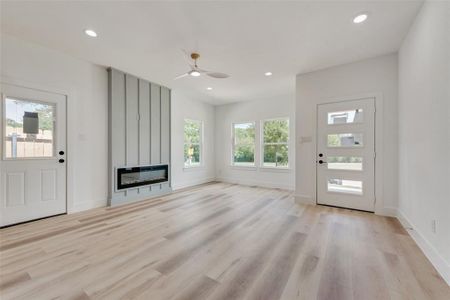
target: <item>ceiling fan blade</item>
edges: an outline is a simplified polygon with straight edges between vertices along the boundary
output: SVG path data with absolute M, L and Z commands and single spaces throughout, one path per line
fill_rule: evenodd
M 209 73 L 209 71 L 202 69 L 194 65 L 190 64 L 188 65 L 191 67 L 191 71 L 197 71 L 201 73 Z
M 207 72 L 206 74 L 211 77 L 215 78 L 220 79 L 228 78 L 229 76 L 228 74 L 217 72 Z
M 175 80 L 185 77 L 189 75 L 188 73 L 184 73 L 184 74 L 178 76 L 173 79 Z
M 196 66 L 191 66 L 193 70 L 195 70 L 201 73 L 210 73 L 210 72 L 204 69 L 199 68 Z

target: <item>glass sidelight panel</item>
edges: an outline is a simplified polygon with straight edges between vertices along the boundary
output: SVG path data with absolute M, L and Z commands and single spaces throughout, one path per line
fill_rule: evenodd
M 328 125 L 342 124 L 357 123 L 362 123 L 363 121 L 363 110 L 361 109 L 356 109 L 352 110 L 342 111 L 328 113 Z
M 328 164 L 327 165 L 328 169 L 335 170 L 346 170 L 361 171 L 363 170 L 362 157 L 350 156 L 328 156 L 327 160 Z
M 327 146 L 330 147 L 359 147 L 363 146 L 363 134 L 361 133 L 343 133 L 341 134 L 328 134 L 327 139 Z
M 327 188 L 328 192 L 333 192 L 344 193 L 362 195 L 363 191 L 362 181 L 349 180 L 341 179 L 328 179 Z
M 7 98 L 5 99 L 4 114 L 5 124 L 4 141 L 5 149 L 4 147 L 5 158 L 9 159 L 50 157 L 54 157 L 55 111 L 56 108 L 54 104 L 39 102 Z

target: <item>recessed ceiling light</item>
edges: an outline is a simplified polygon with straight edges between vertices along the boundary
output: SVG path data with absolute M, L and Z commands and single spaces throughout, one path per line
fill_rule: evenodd
M 361 14 L 357 15 L 353 20 L 353 23 L 358 24 L 363 22 L 367 20 L 368 16 L 367 14 Z
M 94 31 L 90 29 L 87 29 L 83 32 L 85 32 L 85 34 L 91 37 L 97 37 L 97 33 Z
M 266 76 L 271 76 L 272 74 L 272 72 L 267 72 L 263 74 Z
M 214 88 L 210 87 L 205 88 L 210 91 L 210 90 L 214 90 L 212 89 Z

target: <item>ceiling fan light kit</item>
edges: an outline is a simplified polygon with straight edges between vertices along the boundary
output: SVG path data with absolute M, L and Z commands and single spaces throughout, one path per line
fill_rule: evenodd
M 201 75 L 201 73 L 197 71 L 193 70 L 189 72 L 189 76 L 190 75 L 194 77 L 197 77 Z

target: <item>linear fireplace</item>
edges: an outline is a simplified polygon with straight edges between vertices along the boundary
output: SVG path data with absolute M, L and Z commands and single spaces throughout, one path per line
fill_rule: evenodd
M 168 164 L 164 165 L 158 165 L 123 168 L 117 168 L 117 181 L 116 190 L 121 190 L 129 188 L 148 185 L 165 182 L 169 181 L 168 172 Z

